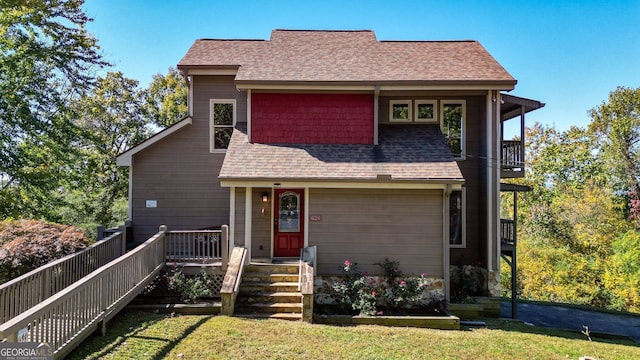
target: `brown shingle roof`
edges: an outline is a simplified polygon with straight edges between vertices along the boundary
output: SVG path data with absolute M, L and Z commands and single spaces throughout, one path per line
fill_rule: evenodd
M 203 67 L 239 67 L 235 81 L 248 83 L 257 82 L 301 82 L 410 83 L 487 82 L 514 85 L 516 80 L 476 41 L 378 41 L 372 31 L 331 31 L 273 30 L 270 40 L 223 40 L 201 39 L 196 41 L 178 64 L 178 68 Z
M 402 125 L 381 125 L 379 135 L 380 145 L 345 145 L 323 144 L 279 145 L 249 143 L 245 129 L 234 129 L 232 137 L 219 176 L 221 180 L 330 180 L 368 181 L 377 179 L 378 175 L 389 176 L 394 180 L 414 180 L 444 182 L 460 182 L 465 181 L 437 125 L 406 126 Z

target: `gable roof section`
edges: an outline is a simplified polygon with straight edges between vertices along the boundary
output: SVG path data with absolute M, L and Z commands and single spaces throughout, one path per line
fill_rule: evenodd
M 374 181 L 384 177 L 393 180 L 400 180 L 442 183 L 462 183 L 464 178 L 437 125 L 404 126 L 400 125 L 380 126 L 380 145 L 352 145 L 320 144 L 280 145 L 249 143 L 245 129 L 235 128 L 219 175 L 220 180 L 230 180 L 255 181 L 262 180 L 285 181 Z
M 298 30 L 273 30 L 270 40 L 226 40 L 204 39 L 197 40 L 178 64 L 178 68 L 185 70 L 193 68 L 238 68 L 235 81 L 239 84 L 269 83 L 280 84 L 313 83 L 368 84 L 374 85 L 389 84 L 402 84 L 406 85 L 475 83 L 480 84 L 497 84 L 511 90 L 517 81 L 476 41 L 378 41 L 373 31 L 320 31 Z
M 127 150 L 116 157 L 116 162 L 117 166 L 132 166 L 132 159 L 133 155 L 140 151 L 141 151 L 161 140 L 183 128 L 188 125 L 192 125 L 192 119 L 189 115 L 181 120 L 174 124 L 155 134 L 149 138 Z

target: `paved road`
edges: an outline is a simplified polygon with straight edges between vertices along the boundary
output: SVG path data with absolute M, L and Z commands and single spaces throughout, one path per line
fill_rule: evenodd
M 523 303 L 519 303 L 517 308 L 518 312 L 518 319 L 535 325 L 540 326 L 577 331 L 583 331 L 583 325 L 588 326 L 590 331 L 594 333 L 601 333 L 621 335 L 625 335 L 633 338 L 636 342 L 640 343 L 640 316 L 633 316 L 613 314 L 601 312 L 582 310 L 559 306 L 543 305 Z M 506 318 L 511 318 L 511 302 L 502 302 L 501 307 L 501 317 Z

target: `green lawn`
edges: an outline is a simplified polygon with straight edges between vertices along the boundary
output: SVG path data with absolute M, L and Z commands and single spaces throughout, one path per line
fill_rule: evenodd
M 136 313 L 130 312 L 117 317 L 109 326 L 106 337 L 94 336 L 85 341 L 68 359 L 291 359 L 295 358 L 308 359 L 577 359 L 581 356 L 587 355 L 601 359 L 640 359 L 640 346 L 630 341 L 593 339 L 591 343 L 584 335 L 528 326 L 517 322 L 494 320 L 488 321 L 488 328 L 451 331 L 409 328 L 390 328 L 378 326 L 343 327 L 272 320 L 253 320 L 220 316 L 177 316 L 173 317 L 149 313 Z

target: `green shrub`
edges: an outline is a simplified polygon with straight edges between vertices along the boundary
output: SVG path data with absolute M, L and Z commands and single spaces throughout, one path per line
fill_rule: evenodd
M 34 220 L 5 220 L 0 222 L 0 282 L 6 282 L 50 262 L 85 248 L 91 243 L 80 228 Z
M 214 295 L 213 289 L 214 285 L 214 277 L 206 273 L 203 269 L 199 275 L 191 276 L 186 276 L 181 270 L 176 267 L 174 267 L 166 277 L 169 289 L 178 291 L 182 301 L 189 303 L 195 303 L 199 298 L 210 297 Z

